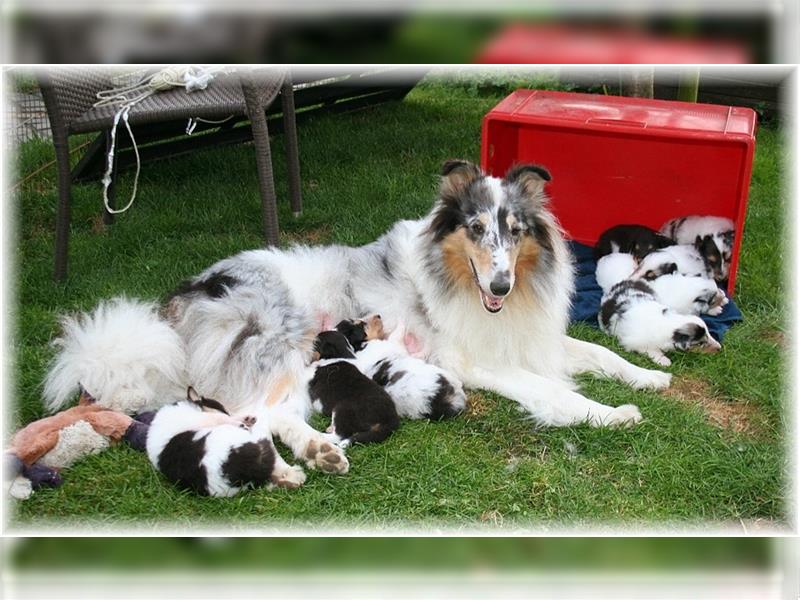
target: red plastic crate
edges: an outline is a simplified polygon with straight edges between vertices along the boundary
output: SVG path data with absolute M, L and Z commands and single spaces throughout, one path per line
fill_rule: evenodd
M 515 24 L 505 28 L 487 44 L 475 59 L 476 63 L 489 64 L 744 64 L 752 62 L 745 46 L 737 42 L 714 40 L 673 38 L 617 28 L 590 28 L 548 24 Z
M 756 113 L 748 108 L 658 100 L 535 90 L 516 90 L 488 113 L 483 119 L 481 163 L 486 172 L 501 177 L 514 163 L 534 163 L 544 165 L 553 176 L 548 188 L 553 210 L 570 239 L 593 246 L 602 232 L 614 225 L 631 222 L 657 229 L 669 219 L 692 214 L 724 216 L 734 221 L 736 232 L 728 288 L 729 296 L 734 294 L 755 143 Z

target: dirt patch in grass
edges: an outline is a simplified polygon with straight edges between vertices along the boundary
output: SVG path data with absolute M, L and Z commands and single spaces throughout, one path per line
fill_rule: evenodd
M 476 392 L 467 392 L 467 404 L 466 417 L 480 417 L 488 413 L 491 409 L 490 402 L 483 394 Z
M 715 395 L 710 384 L 703 379 L 694 377 L 683 377 L 679 379 L 674 379 L 672 384 L 663 394 L 684 403 L 700 407 L 708 421 L 717 427 L 737 433 L 741 433 L 749 435 L 758 435 L 764 432 L 765 424 L 765 418 L 751 402 L 721 398 Z
M 782 350 L 788 349 L 788 345 L 785 332 L 775 328 L 768 328 L 759 334 L 759 337 L 765 341 L 778 347 Z
M 326 224 L 320 227 L 305 229 L 300 231 L 280 232 L 280 243 L 320 244 L 329 242 L 332 237 L 330 229 Z

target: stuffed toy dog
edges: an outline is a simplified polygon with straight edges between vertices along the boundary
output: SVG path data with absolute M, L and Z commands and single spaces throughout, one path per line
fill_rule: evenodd
M 103 451 L 114 443 L 125 439 L 133 448 L 144 451 L 150 415 L 146 414 L 133 418 L 123 413 L 97 404 L 88 392 L 82 389 L 78 405 L 45 418 L 32 422 L 14 435 L 5 456 L 4 472 L 11 481 L 8 489 L 11 496 L 20 499 L 28 498 L 34 490 L 44 486 L 55 487 L 63 483 L 59 471 L 70 466 L 83 457 Z

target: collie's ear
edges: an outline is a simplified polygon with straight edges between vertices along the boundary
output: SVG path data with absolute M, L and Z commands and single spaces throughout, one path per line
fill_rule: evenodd
M 468 161 L 460 160 L 448 160 L 442 165 L 441 175 L 440 192 L 442 196 L 452 196 L 457 195 L 464 191 L 471 183 L 482 176 L 482 172 L 478 166 Z
M 523 164 L 512 167 L 507 173 L 504 179 L 508 184 L 517 184 L 528 196 L 535 197 L 543 191 L 545 183 L 551 181 L 551 175 L 544 167 L 537 165 L 531 165 Z

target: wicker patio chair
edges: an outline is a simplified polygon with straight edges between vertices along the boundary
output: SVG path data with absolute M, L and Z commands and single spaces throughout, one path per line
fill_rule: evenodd
M 176 88 L 149 96 L 130 110 L 129 121 L 138 141 L 149 142 L 161 135 L 174 137 L 182 131 L 176 127 L 166 129 L 157 124 L 171 124 L 178 126 L 189 118 L 219 120 L 230 116 L 247 118 L 250 122 L 256 153 L 257 172 L 260 188 L 264 234 L 267 245 L 275 245 L 278 241 L 278 221 L 268 129 L 265 111 L 280 94 L 291 207 L 295 216 L 301 212 L 302 206 L 292 80 L 287 71 L 276 69 L 256 69 L 218 75 L 206 89 L 189 93 L 183 88 Z M 51 125 L 58 169 L 58 200 L 55 237 L 55 279 L 60 282 L 66 277 L 70 223 L 72 175 L 69 164 L 69 135 L 91 132 L 105 132 L 105 149 L 111 142 L 110 130 L 118 105 L 94 107 L 97 92 L 117 87 L 112 83 L 113 72 L 105 68 L 65 69 L 46 70 L 40 74 L 40 84 Z M 109 207 L 114 208 L 114 183 L 109 188 Z M 103 207 L 103 218 L 106 223 L 113 222 L 113 215 Z M 124 128 L 121 123 L 118 129 L 118 147 Z

